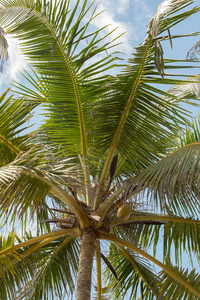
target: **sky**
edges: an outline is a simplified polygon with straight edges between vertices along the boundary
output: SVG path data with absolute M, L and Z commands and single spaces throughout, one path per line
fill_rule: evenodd
M 112 34 L 112 38 L 116 38 L 116 34 L 127 32 L 120 38 L 121 44 L 118 49 L 123 52 L 124 58 L 128 59 L 136 46 L 143 42 L 146 35 L 146 25 L 156 12 L 157 6 L 163 1 L 157 0 L 101 0 L 98 9 L 106 11 L 99 17 L 95 20 L 93 26 L 97 28 L 102 27 L 105 25 L 110 24 L 110 29 L 118 27 L 118 30 Z M 24 57 L 20 52 L 17 41 L 7 36 L 9 47 L 9 59 L 5 66 L 3 73 L 0 73 L 0 91 L 1 95 L 9 86 L 9 82 L 13 80 L 23 83 L 22 76 L 18 73 L 24 69 L 28 69 L 28 65 Z M 185 59 L 188 51 L 200 38 L 197 36 L 173 42 L 173 49 L 172 51 L 168 42 L 164 47 L 165 56 Z M 172 30 L 171 34 L 175 33 L 177 34 L 200 31 L 200 12 L 177 26 Z M 200 109 L 196 108 L 191 111 L 195 116 Z M 200 5 L 200 0 L 195 0 L 194 5 Z M 36 123 L 40 121 L 40 118 L 36 115 L 35 120 Z M 198 69 L 195 69 L 192 74 L 200 73 Z

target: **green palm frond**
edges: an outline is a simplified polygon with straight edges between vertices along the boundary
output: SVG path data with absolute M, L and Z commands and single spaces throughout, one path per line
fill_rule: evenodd
M 0 293 L 2 293 L 2 299 L 10 299 L 11 295 L 17 299 L 32 299 L 41 298 L 41 294 L 45 288 L 46 293 L 43 299 L 52 299 L 55 291 L 60 298 L 62 294 L 68 292 L 73 294 L 74 286 L 74 280 L 77 271 L 78 265 L 77 266 L 79 244 L 77 240 L 72 237 L 63 237 L 59 238 L 51 234 L 52 238 L 47 238 L 43 241 L 38 243 L 33 246 L 28 244 L 32 238 L 31 234 L 27 234 L 23 241 L 14 233 L 10 233 L 7 238 L 1 237 L 1 252 L 12 247 L 16 240 L 19 246 L 22 242 L 23 247 L 10 253 L 5 256 L 1 257 L 0 262 L 2 271 L 0 275 L 1 286 Z M 60 265 L 61 269 L 58 269 L 58 265 Z
M 88 114 L 90 110 L 88 105 L 93 97 L 97 98 L 101 93 L 98 82 L 93 84 L 91 77 L 95 69 L 96 74 L 102 71 L 102 63 L 108 66 L 113 59 L 106 55 L 101 64 L 91 65 L 85 69 L 82 67 L 84 62 L 96 55 L 101 53 L 105 53 L 113 43 L 101 43 L 102 38 L 97 38 L 101 29 L 91 34 L 87 33 L 88 26 L 95 17 L 96 7 L 91 11 L 91 15 L 88 22 L 82 22 L 83 17 L 88 13 L 90 7 L 86 8 L 87 0 L 81 4 L 78 0 L 75 8 L 70 11 L 70 1 L 62 1 L 52 2 L 48 5 L 47 1 L 37 1 L 35 6 L 33 1 L 19 0 L 11 3 L 10 1 L 2 1 L 1 16 L 0 20 L 6 31 L 10 33 L 17 34 L 20 42 L 22 52 L 28 57 L 32 65 L 36 68 L 39 75 L 37 85 L 41 100 L 49 110 L 48 117 L 45 127 L 50 132 L 53 139 L 59 143 L 66 149 L 73 149 L 74 153 L 82 153 L 85 157 L 87 152 L 86 132 L 88 128 Z M 89 39 L 89 45 L 77 53 L 79 46 L 85 39 Z M 82 85 L 83 81 L 89 80 L 89 86 L 86 84 Z M 8 22 L 9 18 L 13 22 Z
M 174 215 L 171 213 L 168 215 L 148 213 L 141 213 L 135 212 L 128 220 L 124 221 L 121 220 L 121 225 L 119 220 L 114 221 L 113 225 L 118 223 L 118 225 L 113 228 L 113 233 L 118 236 L 124 239 L 137 245 L 143 249 L 149 250 L 151 246 L 155 257 L 160 250 L 159 240 L 163 239 L 163 257 L 170 256 L 172 252 L 174 256 L 173 258 L 178 266 L 182 261 L 183 254 L 188 253 L 190 260 L 191 258 L 191 264 L 195 256 L 199 261 L 199 251 L 200 243 L 199 236 L 200 224 L 199 220 L 195 220 L 194 218 L 187 218 L 179 216 Z
M 148 34 L 145 42 L 136 48 L 136 52 L 129 61 L 129 65 L 123 70 L 122 74 L 116 76 L 113 81 L 113 87 L 109 93 L 96 104 L 96 109 L 94 113 L 94 129 L 95 127 L 94 147 L 95 151 L 99 150 L 99 156 L 103 153 L 108 152 L 107 156 L 101 176 L 101 186 L 96 197 L 96 204 L 100 201 L 101 194 L 113 155 L 116 150 L 120 153 L 132 163 L 132 168 L 138 165 L 140 169 L 154 162 L 159 159 L 159 155 L 164 154 L 172 139 L 172 135 L 176 136 L 178 123 L 180 125 L 188 121 L 183 116 L 183 112 L 177 102 L 171 101 L 162 96 L 165 94 L 162 90 L 152 87 L 152 84 L 164 84 L 181 83 L 180 79 L 172 79 L 170 74 L 165 74 L 165 79 L 161 78 L 155 60 L 157 37 Z M 179 13 L 180 10 L 190 4 L 191 1 L 180 1 L 177 9 L 177 1 L 173 1 L 174 5 L 169 6 L 167 11 L 159 19 L 158 30 L 157 34 L 160 35 L 166 30 L 175 24 L 197 12 L 200 8 L 196 8 Z M 172 61 L 176 64 L 177 70 L 179 61 Z M 184 98 L 179 101 L 188 103 Z M 164 58 L 162 64 L 168 63 Z M 106 120 L 100 116 L 107 115 Z M 169 69 L 172 64 L 169 59 Z M 158 17 L 154 16 L 153 20 Z
M 160 237 L 160 234 L 162 234 L 164 222 L 156 220 L 156 217 L 152 217 L 144 214 L 144 218 L 142 213 L 140 220 L 139 220 L 135 222 L 131 222 L 131 218 L 130 216 L 130 220 L 125 221 L 120 224 L 116 226 L 112 227 L 112 232 L 117 236 L 122 238 L 127 241 L 131 242 L 138 246 L 148 250 L 152 245 L 156 254 L 156 249 L 157 243 Z
M 34 272 L 33 276 L 18 292 L 15 299 L 54 299 L 55 293 L 60 299 L 67 294 L 70 298 L 70 294 L 73 294 L 75 286 L 75 279 L 77 275 L 78 265 L 78 258 L 79 244 L 77 240 L 71 237 L 65 237 L 53 242 L 51 242 L 45 246 L 39 251 L 28 256 L 28 260 L 32 260 L 32 265 Z M 42 257 L 38 263 L 38 255 Z
M 194 300 L 198 300 L 199 298 L 200 297 L 195 295 L 187 289 L 188 288 L 183 285 L 182 285 L 167 274 L 164 272 L 160 272 L 159 276 L 160 282 L 160 283 L 159 287 L 162 292 L 165 293 L 165 299 L 177 299 L 179 300 L 184 299 L 188 300 L 190 299 Z M 200 277 L 199 273 L 197 273 L 195 269 L 191 271 L 187 269 L 180 269 L 177 267 L 175 267 L 168 263 L 168 264 L 172 270 L 178 274 L 181 278 L 189 283 L 193 288 L 198 290 L 199 288 Z
M 12 264 L 12 260 L 10 258 L 2 257 L 1 256 L 0 263 L 1 268 L 0 277 L 0 282 L 1 286 L 0 291 L 0 298 L 3 300 L 8 300 L 12 298 L 14 298 L 16 289 L 19 289 L 21 286 L 21 284 L 25 284 L 28 279 L 30 274 L 32 274 L 32 270 L 31 265 L 30 263 L 25 265 L 21 263 Z M 16 239 L 16 236 L 14 232 L 10 232 L 7 237 L 0 236 L 0 250 L 2 251 L 10 247 L 12 247 Z
M 40 100 L 48 110 L 46 113 L 47 118 L 44 127 L 50 135 L 53 141 L 59 143 L 61 148 L 72 153 L 82 155 L 82 164 L 85 178 L 86 198 L 87 204 L 91 204 L 92 200 L 88 161 L 88 145 L 93 135 L 86 135 L 89 128 L 91 111 L 90 107 L 90 103 L 94 98 L 97 99 L 104 91 L 103 85 L 107 83 L 108 78 L 100 74 L 104 71 L 110 68 L 110 64 L 116 59 L 106 54 L 108 49 L 114 46 L 112 42 L 107 43 L 102 37 L 98 38 L 99 33 L 103 28 L 98 30 L 92 34 L 88 33 L 88 26 L 95 17 L 96 8 L 92 11 L 88 22 L 82 24 L 83 19 L 90 9 L 92 5 L 87 8 L 87 0 L 81 4 L 79 0 L 70 12 L 70 1 L 68 0 L 55 2 L 48 5 L 46 0 L 37 2 L 24 0 L 19 0 L 12 3 L 3 0 L 0 4 L 2 4 L 0 20 L 5 27 L 6 31 L 18 36 L 23 54 L 27 56 L 32 66 L 36 68 L 39 75 L 37 85 L 40 96 Z M 99 62 L 84 68 L 83 65 L 88 59 L 102 53 L 105 53 L 104 58 Z M 79 45 L 88 38 L 90 42 L 80 53 L 76 53 Z M 98 76 L 98 80 L 90 78 L 94 75 Z M 12 22 L 7 21 L 12 18 Z
M 46 183 L 35 177 L 30 175 L 23 174 L 21 167 L 13 166 L 14 167 L 9 167 L 2 167 L 0 170 L 1 199 L 0 203 L 1 211 L 6 213 L 7 209 L 9 212 L 9 216 L 12 221 L 16 214 L 20 217 L 30 209 L 30 217 L 34 218 L 33 217 L 37 210 L 37 207 L 40 206 L 42 207 L 45 200 L 50 190 L 50 186 Z
M 148 262 L 148 261 L 144 259 L 139 257 L 133 253 L 131 253 L 127 250 L 120 246 L 119 245 L 119 250 L 115 245 L 111 244 L 110 250 L 109 259 L 118 276 L 119 280 L 118 283 L 115 278 L 108 268 L 107 268 L 105 277 L 108 285 L 111 285 L 112 294 L 114 294 L 116 299 L 121 296 L 123 300 L 126 296 L 127 298 L 126 294 L 129 290 L 129 295 L 130 299 L 136 299 L 136 295 L 139 293 L 140 287 L 140 281 L 141 277 L 145 282 L 144 287 L 144 299 L 149 299 L 154 296 L 158 296 L 159 295 L 157 286 L 158 282 L 156 277 L 155 272 Z
M 195 284 L 186 277 L 182 276 L 182 272 L 176 272 L 174 268 L 171 268 L 171 265 L 164 263 L 166 264 L 164 264 L 143 250 L 135 245 L 120 238 L 112 234 L 100 231 L 98 233 L 98 238 L 109 240 L 113 242 L 117 245 L 119 244 L 121 246 L 126 247 L 131 250 L 135 252 L 145 258 L 159 267 L 174 280 L 178 282 L 181 286 L 184 286 L 188 293 L 187 294 L 192 295 L 195 297 L 200 297 L 200 291 L 199 286 Z
M 1 198 L 0 205 L 2 214 L 8 216 L 11 221 L 15 221 L 15 217 L 22 218 L 29 212 L 28 215 L 31 219 L 37 218 L 39 222 L 43 221 L 41 217 L 47 216 L 51 212 L 46 202 L 46 198 L 49 194 L 53 197 L 52 200 L 54 204 L 63 202 L 71 208 L 72 208 L 73 204 L 78 208 L 75 211 L 76 214 L 80 209 L 74 199 L 69 194 L 68 187 L 71 185 L 79 187 L 80 183 L 74 175 L 72 177 L 72 170 L 75 171 L 73 164 L 71 165 L 69 160 L 61 161 L 58 167 L 58 160 L 52 166 L 50 160 L 53 156 L 49 155 L 44 158 L 45 152 L 41 155 L 36 156 L 36 153 L 31 151 L 25 153 L 10 165 L 0 168 L 0 180 L 1 192 L 0 190 Z M 64 189 L 60 188 L 63 184 L 64 185 Z M 64 191 L 66 186 L 67 191 Z
M 187 223 L 183 221 L 184 222 L 179 223 L 175 223 L 171 222 L 167 223 L 164 227 L 164 235 L 165 237 L 163 241 L 163 247 L 164 255 L 167 256 L 173 248 L 174 250 L 174 256 L 175 262 L 177 266 L 183 262 L 183 257 L 185 257 L 186 253 L 188 254 L 191 261 L 191 265 L 192 264 L 195 256 L 199 262 L 199 249 L 200 245 L 199 234 L 200 227 L 199 224 L 191 223 Z
M 163 91 L 154 89 L 149 84 L 149 82 L 159 83 L 160 81 L 159 77 L 156 77 L 156 69 L 154 66 L 155 41 L 150 34 L 145 43 L 136 48 L 137 51 L 130 61 L 130 65 L 123 73 L 123 75 L 119 75 L 115 79 L 117 87 L 117 92 L 119 95 L 113 93 L 112 90 L 113 97 L 109 98 L 105 104 L 105 110 L 112 112 L 112 118 L 110 118 L 110 123 L 112 119 L 112 124 L 108 124 L 109 120 L 104 125 L 104 130 L 101 131 L 106 133 L 105 128 L 107 125 L 110 131 L 110 138 L 114 135 L 113 132 L 115 132 L 117 137 L 116 126 L 114 120 L 118 121 L 118 123 L 121 122 L 121 126 L 126 126 L 125 124 L 129 122 L 133 125 L 131 129 L 133 134 L 134 128 L 142 130 L 142 135 L 144 135 L 145 128 L 145 121 L 149 131 L 152 128 L 153 124 L 146 123 L 151 120 L 160 124 L 159 128 L 163 129 L 162 127 L 168 124 L 168 128 L 172 128 L 169 123 L 165 120 L 163 115 L 163 120 L 159 119 L 161 116 L 159 112 L 160 106 L 167 109 L 172 112 L 173 108 L 167 101 L 163 101 L 154 95 L 156 92 L 162 95 Z M 179 22 L 181 17 L 178 15 L 172 17 L 171 14 L 177 12 L 177 2 L 179 2 L 180 9 L 188 5 L 193 1 L 171 1 L 175 3 L 169 6 L 167 11 L 159 21 L 159 30 L 158 34 L 162 34 L 165 28 L 166 31 L 166 23 L 168 27 L 173 26 L 174 18 Z M 196 8 L 183 13 L 185 19 L 195 12 L 200 8 Z M 170 79 L 166 76 L 165 80 L 161 83 L 165 84 L 169 84 Z M 128 137 L 124 136 L 123 137 L 119 136 L 124 143 Z M 120 130 L 121 127 L 119 126 L 118 132 L 119 131 L 118 135 L 123 134 Z M 154 115 L 150 116 L 151 112 L 153 114 L 151 107 L 154 109 Z M 148 111 L 149 116 L 145 118 L 146 115 L 145 111 Z M 162 113 L 166 113 L 166 117 L 171 117 L 167 113 L 162 111 Z M 137 137 L 138 139 L 140 135 L 137 129 Z M 130 139 L 133 145 L 133 135 Z M 128 130 L 123 129 L 124 135 Z M 113 107 L 119 105 L 118 110 Z M 107 138 L 104 144 L 107 145 Z M 140 121 L 143 117 L 144 122 Z M 135 117 L 132 115 L 135 111 Z M 155 15 L 153 20 L 157 18 Z M 177 82 L 180 82 L 180 78 Z M 120 118 L 120 112 L 122 116 Z M 166 122 L 165 124 L 161 122 Z M 130 148 L 130 143 L 128 149 Z
M 23 99 L 12 100 L 12 96 L 6 98 L 8 91 L 0 96 L 0 166 L 3 166 L 7 164 L 12 162 L 17 156 L 21 152 L 27 150 L 27 146 L 30 141 L 30 134 L 23 134 L 23 130 L 28 128 L 27 123 L 31 116 L 31 111 L 34 107 L 34 105 L 30 103 Z
M 199 176 L 199 141 L 195 141 L 185 145 L 185 146 L 179 148 L 161 160 L 149 167 L 143 170 L 139 175 L 135 177 L 133 181 L 138 183 L 138 190 L 147 188 L 149 195 L 156 200 L 156 205 L 160 205 L 161 210 L 166 209 L 166 205 L 173 210 L 180 208 L 186 212 L 187 212 L 187 207 L 192 209 L 196 207 L 196 212 L 198 209 L 199 189 L 198 189 L 200 177 Z M 187 140 L 188 142 L 189 135 L 188 134 Z M 190 206 L 188 204 L 190 200 Z M 195 136 L 194 132 L 193 139 Z
M 186 127 L 186 129 L 180 135 L 178 141 L 177 139 L 177 143 L 176 148 L 178 145 L 178 148 L 183 147 L 190 144 L 191 143 L 198 142 L 200 139 L 200 113 L 197 117 L 192 119 L 190 125 L 191 126 Z

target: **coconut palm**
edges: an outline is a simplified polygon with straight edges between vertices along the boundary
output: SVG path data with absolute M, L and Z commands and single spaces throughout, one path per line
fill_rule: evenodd
M 0 299 L 69 299 L 76 289 L 76 300 L 91 299 L 92 268 L 96 268 L 95 293 L 98 300 L 108 297 L 115 299 L 137 299 L 140 292 L 140 299 L 200 299 L 200 275 L 194 270 L 182 269 L 181 254 L 187 252 L 191 263 L 195 258 L 199 260 L 200 239 L 199 202 L 200 137 L 199 120 L 189 123 L 187 113 L 180 105 L 199 99 L 199 76 L 187 79 L 187 73 L 180 81 L 179 70 L 192 67 L 192 62 L 163 58 L 162 42 L 166 40 L 172 41 L 182 35 L 170 35 L 170 28 L 199 11 L 199 7 L 187 7 L 194 1 L 186 0 L 167 0 L 162 3 L 148 25 L 144 43 L 138 46 L 127 64 L 119 59 L 121 54 L 113 50 L 119 39 L 108 40 L 112 33 L 103 36 L 104 28 L 92 31 L 92 22 L 99 13 L 97 7 L 87 1 L 77 1 L 71 7 L 69 0 L 0 0 L 0 23 L 3 29 L 1 36 L 4 42 L 1 51 L 1 60 L 7 59 L 7 45 L 4 32 L 18 39 L 22 51 L 32 68 L 22 74 L 28 84 L 14 84 L 14 90 L 18 92 L 17 98 L 6 92 L 1 96 L 0 117 L 0 203 L 2 233 L 0 243 Z M 27 123 L 34 111 L 44 113 L 45 119 L 36 131 L 27 130 Z M 163 258 L 156 256 L 163 238 Z M 118 66 L 124 69 L 116 75 L 112 72 Z M 167 92 L 165 86 L 174 85 Z M 4 229 L 11 229 L 8 234 Z

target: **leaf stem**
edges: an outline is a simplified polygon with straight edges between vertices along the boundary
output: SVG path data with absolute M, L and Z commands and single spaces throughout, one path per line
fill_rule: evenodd
M 172 222 L 183 223 L 187 223 L 200 224 L 200 222 L 199 220 L 195 220 L 178 217 L 174 216 L 160 215 L 154 215 L 148 214 L 150 215 L 132 216 L 127 219 L 128 220 L 122 221 L 121 219 L 117 218 L 112 222 L 112 226 L 114 226 L 128 223 L 140 221 L 157 221 Z
M 18 244 L 0 252 L 0 257 L 5 255 L 10 254 L 15 251 L 21 248 L 32 244 L 35 243 L 51 238 L 56 237 L 58 238 L 64 235 L 81 236 L 81 232 L 80 229 L 76 228 L 68 228 L 70 229 L 65 229 L 53 232 L 36 237 L 32 238 L 29 240 Z
M 1 141 L 5 144 L 18 155 L 20 152 L 21 151 L 8 140 L 4 138 L 6 137 L 3 137 L 0 133 L 0 141 Z
M 96 260 L 97 276 L 97 300 L 101 300 L 101 291 L 102 287 L 101 276 L 101 260 L 100 245 L 99 241 L 96 241 Z

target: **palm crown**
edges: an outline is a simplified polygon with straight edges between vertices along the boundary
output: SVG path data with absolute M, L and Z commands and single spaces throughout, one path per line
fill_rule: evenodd
M 195 255 L 197 260 L 200 246 L 199 233 L 200 228 L 199 213 L 199 169 L 200 133 L 198 119 L 190 125 L 185 111 L 179 105 L 199 98 L 199 76 L 180 80 L 179 76 L 168 71 L 191 67 L 191 61 L 186 65 L 181 65 L 179 60 L 163 58 L 162 41 L 182 37 L 170 34 L 171 27 L 199 11 L 199 7 L 184 9 L 194 1 L 184 0 L 163 1 L 148 26 L 147 36 L 143 44 L 139 45 L 126 65 L 119 60 L 120 54 L 115 50 L 118 40 L 109 41 L 102 34 L 103 28 L 93 32 L 89 29 L 93 19 L 98 15 L 95 4 L 89 5 L 87 1 L 78 1 L 72 7 L 69 0 L 52 1 L 16 0 L 0 0 L 0 23 L 3 28 L 0 35 L 2 41 L 1 60 L 7 60 L 7 43 L 4 36 L 4 31 L 19 39 L 21 50 L 32 66 L 31 72 L 22 74 L 32 88 L 17 83 L 13 86 L 21 98 L 9 97 L 7 92 L 1 96 L 0 117 L 0 207 L 2 226 L 10 222 L 14 228 L 22 221 L 22 235 L 17 235 L 13 230 L 5 237 L 1 235 L 0 246 L 1 270 L 0 299 L 54 299 L 73 294 L 77 282 L 76 299 L 90 299 L 93 256 L 96 255 L 97 299 L 103 299 L 104 291 L 116 299 L 123 299 L 129 290 L 130 299 L 137 299 L 140 286 L 141 299 L 200 299 L 199 274 L 179 267 L 181 251 L 188 251 L 191 261 Z M 35 132 L 22 133 L 33 110 L 44 108 L 45 121 Z M 159 239 L 164 231 L 163 262 L 155 258 Z M 116 65 L 124 67 L 118 75 L 107 75 Z M 167 92 L 155 85 L 162 84 L 174 86 Z M 175 266 L 172 265 L 170 251 L 175 247 Z M 29 220 L 33 220 L 37 230 L 30 232 Z M 102 283 L 102 262 L 106 267 L 104 276 L 105 288 Z M 151 265 L 156 264 L 161 270 L 158 274 Z M 150 255 L 147 250 L 153 247 L 155 256 Z M 183 135 L 185 124 L 189 125 Z M 105 241 L 107 255 L 103 250 Z

